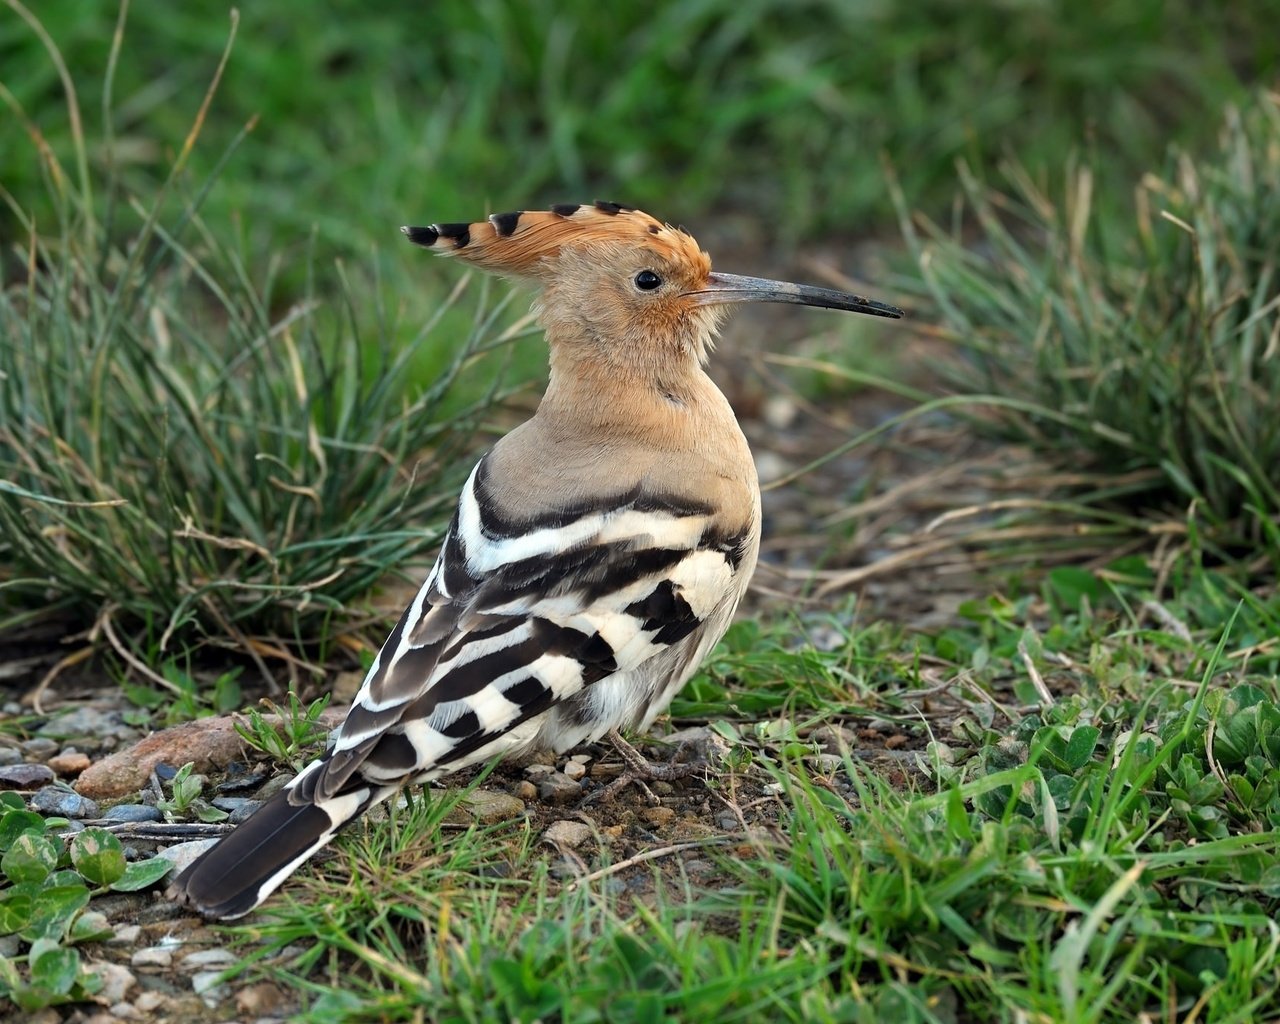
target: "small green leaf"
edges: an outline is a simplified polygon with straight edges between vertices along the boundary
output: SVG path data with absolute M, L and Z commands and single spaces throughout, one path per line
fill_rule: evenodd
M 38 950 L 34 945 L 29 959 L 31 980 L 33 987 L 37 986 L 59 995 L 65 995 L 69 993 L 76 981 L 80 968 L 80 958 L 77 950 L 54 945 Z
M 1077 727 L 1073 730 L 1067 743 L 1063 758 L 1072 771 L 1077 771 L 1086 765 L 1092 758 L 1101 730 L 1095 726 L 1083 725 Z
M 30 921 L 34 912 L 35 899 L 39 891 L 39 885 L 28 882 L 12 886 L 0 894 L 0 934 L 10 934 L 22 930 Z
M 71 844 L 72 861 L 78 871 L 89 881 L 97 885 L 110 885 L 121 877 L 127 868 L 122 845 L 113 834 L 104 829 L 90 827 L 77 834 Z
M 19 836 L 26 833 L 44 834 L 46 827 L 43 817 L 34 812 L 23 809 L 11 809 L 6 811 L 0 821 L 0 852 L 7 851 Z
M 41 882 L 56 868 L 59 852 L 57 843 L 47 836 L 30 833 L 24 833 L 16 838 L 0 860 L 0 870 L 12 882 Z
M 137 891 L 146 888 L 162 879 L 173 867 L 173 862 L 163 857 L 154 857 L 148 860 L 129 864 L 121 877 L 109 886 L 113 891 L 124 892 Z
M 0 809 L 7 810 L 26 810 L 26 803 L 20 794 L 10 791 L 0 792 Z
M 114 931 L 105 915 L 96 911 L 84 911 L 75 918 L 67 934 L 68 943 L 73 943 L 97 941 L 102 941 L 110 938 L 114 935 Z
M 964 803 L 964 799 L 958 787 L 952 787 L 948 794 L 945 813 L 948 826 L 953 835 L 967 842 L 974 842 L 975 838 Z
M 90 894 L 82 881 L 77 884 L 42 888 L 36 895 L 31 920 L 21 931 L 21 935 L 31 941 L 41 938 L 61 940 L 77 913 L 89 904 Z

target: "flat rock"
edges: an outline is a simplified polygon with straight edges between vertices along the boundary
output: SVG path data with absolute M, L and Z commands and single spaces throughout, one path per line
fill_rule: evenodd
M 239 957 L 229 950 L 220 948 L 213 948 L 191 952 L 182 958 L 180 966 L 185 970 L 190 971 L 200 969 L 206 969 L 211 970 L 215 968 L 223 970 L 239 962 Z
M 59 750 L 59 743 L 53 739 L 40 736 L 21 742 L 20 747 L 23 753 L 29 756 L 45 761 Z
M 0 789 L 31 789 L 53 782 L 56 777 L 52 769 L 42 764 L 15 764 L 0 767 Z
M 103 983 L 101 989 L 95 994 L 97 998 L 110 1004 L 122 1002 L 127 992 L 136 984 L 136 979 L 132 972 L 121 965 L 108 962 L 94 964 L 94 970 L 102 979 Z
M 170 950 L 157 946 L 140 949 L 133 953 L 130 960 L 131 966 L 136 969 L 161 969 L 168 968 L 172 963 L 172 954 Z
M 590 825 L 582 821 L 560 820 L 551 824 L 544 833 L 544 840 L 554 845 L 574 849 L 579 848 L 593 839 L 595 831 Z
M 117 822 L 159 822 L 163 820 L 163 815 L 157 808 L 142 804 L 119 804 L 106 810 L 102 815 L 103 820 Z
M 218 837 L 210 838 L 175 844 L 159 852 L 157 856 L 170 860 L 175 864 L 171 875 L 176 876 L 186 869 L 195 859 L 220 841 Z
M 78 775 L 90 766 L 91 761 L 87 754 L 77 751 L 58 754 L 48 759 L 47 764 L 55 773 L 61 776 L 69 776 Z
M 195 773 L 221 770 L 229 763 L 244 756 L 246 745 L 234 725 L 245 720 L 240 715 L 225 715 L 200 719 L 154 733 L 128 748 L 102 759 L 81 774 L 76 784 L 77 792 L 97 799 L 114 798 L 137 792 L 148 783 L 151 772 L 160 764 L 180 766 L 193 761 Z M 345 710 L 326 709 L 320 723 L 331 730 L 345 717 Z M 264 720 L 273 725 L 280 723 L 279 716 L 263 715 Z
M 655 806 L 642 809 L 640 817 L 648 824 L 655 827 L 659 827 L 669 824 L 676 816 L 675 810 L 665 806 Z
M 474 790 L 464 799 L 464 806 L 478 824 L 490 824 L 513 819 L 525 814 L 525 806 L 522 800 L 509 794 L 484 790 Z
M 544 801 L 556 805 L 561 805 L 569 803 L 581 797 L 581 785 L 559 772 L 553 771 L 540 780 L 538 784 L 539 797 Z
M 46 786 L 37 791 L 30 800 L 30 806 L 34 810 L 44 814 L 70 818 L 97 818 L 100 812 L 97 802 L 74 792 L 55 786 Z

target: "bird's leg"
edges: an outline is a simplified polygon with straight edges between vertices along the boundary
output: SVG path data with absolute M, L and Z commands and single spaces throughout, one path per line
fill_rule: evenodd
M 687 777 L 697 771 L 701 766 L 695 763 L 680 763 L 679 758 L 691 744 L 682 743 L 677 749 L 670 764 L 660 765 L 648 761 L 614 728 L 605 735 L 626 763 L 635 777 L 650 781 L 672 781 Z
M 627 786 L 634 783 L 646 793 L 649 803 L 655 805 L 660 802 L 644 783 L 647 781 L 672 781 L 690 776 L 704 766 L 697 763 L 683 763 L 679 761 L 682 754 L 694 744 L 688 742 L 680 743 L 670 764 L 660 765 L 647 760 L 613 728 L 605 736 L 618 752 L 629 769 L 602 789 L 590 794 L 582 801 L 582 805 L 610 799 Z

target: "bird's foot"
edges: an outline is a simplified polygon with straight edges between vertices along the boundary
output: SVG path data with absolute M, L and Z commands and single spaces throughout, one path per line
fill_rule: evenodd
M 610 799 L 629 785 L 635 784 L 644 791 L 650 804 L 657 805 L 660 801 L 645 783 L 651 781 L 670 782 L 691 776 L 706 767 L 705 761 L 688 763 L 681 761 L 682 754 L 697 745 L 686 741 L 678 746 L 670 764 L 656 764 L 645 759 L 615 728 L 606 733 L 606 737 L 622 758 L 628 770 L 605 787 L 588 795 L 579 806 Z

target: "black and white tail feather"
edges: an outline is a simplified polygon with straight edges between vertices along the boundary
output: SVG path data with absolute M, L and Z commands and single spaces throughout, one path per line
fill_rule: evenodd
M 714 510 L 684 498 L 634 487 L 630 491 L 530 520 L 500 515 L 489 490 L 487 457 L 471 473 L 435 567 L 377 656 L 332 747 L 263 807 L 180 875 L 169 894 L 212 918 L 232 919 L 249 913 L 345 825 L 410 782 L 424 782 L 472 764 L 530 748 L 562 751 L 603 736 L 610 728 L 643 729 L 662 711 L 727 627 L 754 567 L 758 537 L 758 507 L 751 522 L 731 535 L 718 526 Z

